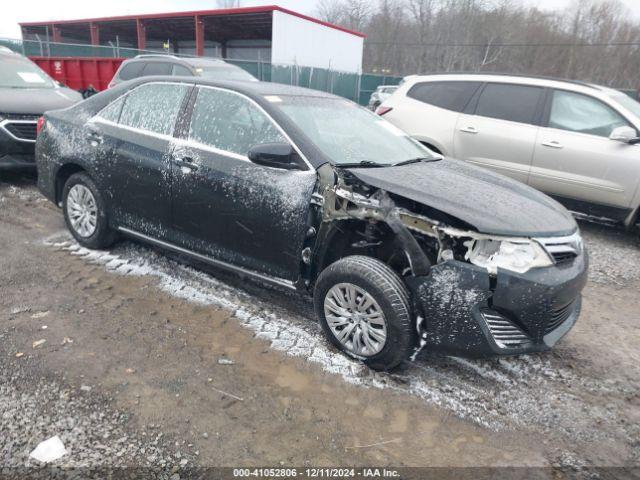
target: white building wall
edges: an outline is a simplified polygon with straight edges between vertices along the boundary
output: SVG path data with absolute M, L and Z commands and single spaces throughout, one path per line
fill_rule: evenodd
M 277 10 L 273 12 L 272 57 L 272 64 L 297 64 L 303 66 L 316 67 L 348 72 L 360 72 L 362 68 L 362 62 L 364 38 L 283 12 Z

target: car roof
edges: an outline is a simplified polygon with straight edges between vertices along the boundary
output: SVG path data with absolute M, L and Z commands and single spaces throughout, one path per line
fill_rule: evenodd
M 583 89 L 587 89 L 593 91 L 603 91 L 607 88 L 590 83 L 552 77 L 526 75 L 484 72 L 475 73 L 473 72 L 452 72 L 450 73 L 438 73 L 406 77 L 407 83 L 414 84 L 421 81 L 448 80 L 469 80 L 487 82 L 496 82 L 522 84 L 547 87 L 565 88 L 569 86 L 576 90 Z
M 292 86 L 284 84 L 258 81 L 222 80 L 217 80 L 212 78 L 200 77 L 158 76 L 145 76 L 130 80 L 124 83 L 134 86 L 140 85 L 144 83 L 161 82 L 176 83 L 176 82 L 230 89 L 249 96 L 254 97 L 275 96 L 279 95 L 288 96 L 298 96 L 315 97 L 337 99 L 349 101 L 342 97 L 325 92 L 297 86 Z

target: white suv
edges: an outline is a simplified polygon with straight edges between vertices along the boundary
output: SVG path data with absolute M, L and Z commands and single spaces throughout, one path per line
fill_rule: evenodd
M 577 214 L 595 220 L 620 223 L 630 228 L 639 222 L 638 213 L 640 202 L 640 153 L 638 133 L 640 129 L 640 104 L 622 92 L 599 86 L 576 82 L 529 77 L 483 74 L 441 74 L 409 77 L 392 96 L 377 109 L 377 113 L 438 153 L 468 161 L 522 181 L 552 196 Z

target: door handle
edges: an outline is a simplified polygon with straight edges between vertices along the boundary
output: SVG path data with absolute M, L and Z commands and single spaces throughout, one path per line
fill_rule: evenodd
M 478 132 L 478 131 L 475 127 L 471 126 L 467 126 L 460 129 L 461 133 L 462 132 L 473 134 L 477 134 Z
M 102 135 L 95 131 L 89 131 L 87 135 L 88 140 L 91 142 L 92 146 L 96 146 L 103 143 L 104 139 Z
M 550 141 L 548 142 L 543 142 L 542 145 L 546 147 L 557 149 L 561 149 L 564 148 L 563 145 L 556 141 Z
M 198 166 L 191 157 L 183 157 L 183 158 L 175 160 L 175 164 L 180 167 L 183 173 L 191 173 L 197 170 Z

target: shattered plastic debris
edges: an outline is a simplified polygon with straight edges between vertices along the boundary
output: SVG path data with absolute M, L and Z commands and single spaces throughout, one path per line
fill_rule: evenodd
M 16 358 L 22 358 L 20 357 L 24 356 L 24 352 L 17 352 L 15 355 Z
M 217 363 L 221 365 L 233 365 L 236 363 L 232 360 L 227 358 L 220 357 L 222 358 L 219 358 Z
M 62 345 L 74 343 L 72 339 L 68 337 L 64 337 L 62 343 Z
M 68 453 L 59 437 L 57 435 L 42 442 L 30 453 L 30 457 L 44 463 L 48 463 L 56 460 Z
M 17 306 L 19 307 L 15 307 L 9 312 L 13 315 L 30 312 L 29 311 L 31 310 L 31 307 L 25 306 Z
M 31 318 L 36 319 L 42 318 L 47 316 L 51 312 L 47 311 L 39 311 L 41 312 L 37 312 L 32 315 L 31 314 Z
M 35 349 L 42 345 L 46 342 L 46 339 L 39 339 L 41 340 L 34 341 L 32 345 L 32 348 Z

